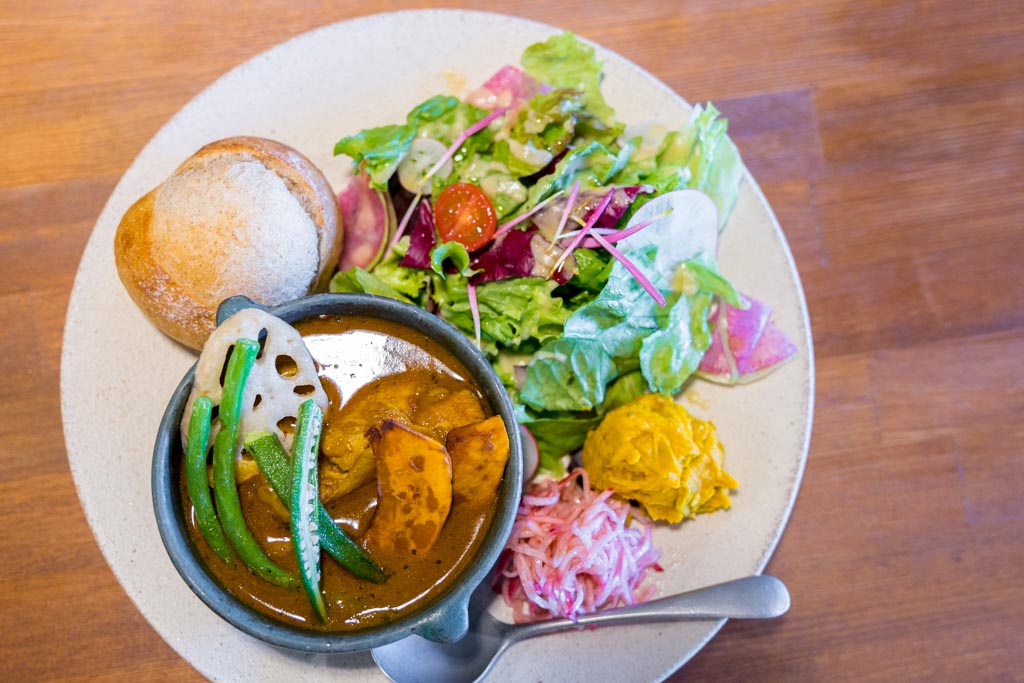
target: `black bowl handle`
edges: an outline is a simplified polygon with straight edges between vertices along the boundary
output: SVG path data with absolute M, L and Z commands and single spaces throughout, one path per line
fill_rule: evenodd
M 239 311 L 249 308 L 256 308 L 264 311 L 268 311 L 266 307 L 244 296 L 238 295 L 226 299 L 219 305 L 216 315 L 216 323 L 219 325 Z
M 462 639 L 469 630 L 469 593 L 463 590 L 461 595 L 455 595 L 447 605 L 439 606 L 430 618 L 413 629 L 413 633 L 425 639 L 441 643 L 454 642 Z

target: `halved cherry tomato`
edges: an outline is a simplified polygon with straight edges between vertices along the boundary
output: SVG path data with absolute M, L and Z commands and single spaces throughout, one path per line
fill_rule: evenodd
M 456 183 L 444 189 L 434 202 L 435 221 L 438 233 L 443 241 L 455 241 L 464 245 L 469 252 L 485 246 L 492 239 L 497 223 L 497 216 L 491 201 L 481 189 L 471 183 Z

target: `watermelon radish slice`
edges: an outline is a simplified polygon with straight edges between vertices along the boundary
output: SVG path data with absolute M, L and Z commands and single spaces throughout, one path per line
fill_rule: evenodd
M 368 270 L 374 267 L 383 257 L 397 224 L 395 210 L 389 194 L 385 191 L 371 188 L 369 174 L 359 173 L 352 178 L 338 196 L 344 227 L 344 242 L 338 265 L 339 270 L 346 271 L 355 266 Z
M 797 350 L 795 346 L 782 330 L 772 322 L 769 323 L 757 344 L 750 355 L 737 361 L 737 368 L 740 376 L 739 383 L 748 383 L 759 379 L 775 369 L 794 356 Z
M 523 483 L 523 492 L 528 490 L 533 479 L 537 472 L 539 464 L 539 448 L 535 438 L 526 426 L 519 425 L 523 455 L 523 470 L 524 474 Z
M 493 75 L 479 88 L 471 93 L 465 100 L 471 104 L 480 108 L 491 110 L 502 108 L 507 108 L 524 103 L 535 95 L 551 89 L 529 76 L 516 66 L 506 65 Z
M 745 384 L 761 378 L 795 355 L 797 348 L 776 325 L 770 321 L 771 307 L 749 296 L 743 296 L 750 306 L 746 309 L 739 309 L 720 301 L 718 311 L 715 318 L 711 344 L 702 359 L 696 374 L 703 379 L 724 384 Z

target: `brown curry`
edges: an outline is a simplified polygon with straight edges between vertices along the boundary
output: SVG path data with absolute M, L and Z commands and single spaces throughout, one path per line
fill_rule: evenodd
M 180 484 L 191 536 L 207 566 L 231 593 L 258 611 L 292 624 L 328 631 L 351 631 L 382 625 L 429 606 L 470 561 L 490 526 L 506 457 L 491 458 L 506 437 L 500 418 L 489 418 L 489 408 L 463 366 L 439 345 L 416 331 L 399 324 L 369 318 L 325 316 L 295 324 L 313 357 L 330 400 L 321 438 L 320 497 L 332 518 L 390 574 L 379 585 L 357 578 L 323 553 L 321 589 L 327 603 L 328 622 L 320 623 L 303 591 L 281 588 L 256 577 L 238 562 L 229 567 L 214 554 L 199 533 L 183 476 Z M 290 535 L 288 513 L 261 473 L 238 486 L 245 520 L 269 558 L 287 571 L 298 572 Z M 402 459 L 403 449 L 449 454 L 424 466 L 420 457 Z M 491 431 L 481 440 L 476 433 Z

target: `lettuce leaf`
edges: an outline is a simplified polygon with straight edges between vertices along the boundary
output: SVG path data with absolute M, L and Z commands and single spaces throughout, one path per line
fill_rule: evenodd
M 494 156 L 505 163 L 513 176 L 520 178 L 533 175 L 541 171 L 558 155 L 565 151 L 575 135 L 575 115 L 583 106 L 581 92 L 569 89 L 559 89 L 536 95 L 515 115 L 515 119 L 509 124 L 505 138 L 496 140 Z
M 571 88 L 582 92 L 586 103 L 585 109 L 607 128 L 614 125 L 614 110 L 606 103 L 600 91 L 602 63 L 596 60 L 593 48 L 581 42 L 571 32 L 564 32 L 527 48 L 522 57 L 521 62 L 525 72 L 533 78 L 558 88 Z
M 401 262 L 409 247 L 409 237 L 403 237 L 392 249 L 384 260 L 373 268 L 372 273 L 357 268 L 336 272 L 329 285 L 329 292 L 339 292 L 370 293 L 419 304 L 427 278 L 427 272 L 421 269 L 402 266 Z
M 654 153 L 637 153 L 614 178 L 615 184 L 648 184 L 654 186 L 658 194 L 685 188 L 699 189 L 710 196 L 718 208 L 720 228 L 724 227 L 738 196 L 744 168 L 739 152 L 727 134 L 728 122 L 710 102 L 703 106 L 699 104 L 693 108 L 689 122 L 680 130 L 668 132 Z M 639 208 L 645 200 L 642 196 L 633 209 Z
M 685 262 L 678 270 L 687 272 L 686 276 L 659 270 L 656 264 L 657 246 L 650 244 L 625 254 L 666 297 L 666 307 L 658 306 L 621 263 L 616 262 L 605 286 L 596 299 L 581 307 L 565 322 L 563 337 L 542 346 L 528 367 L 519 399 L 534 410 L 581 411 L 593 410 L 607 400 L 606 386 L 618 378 L 638 369 L 650 390 L 667 394 L 675 394 L 697 368 L 711 341 L 708 317 L 713 297 L 717 294 L 729 299 L 739 298 L 734 288 L 708 264 L 693 260 Z M 677 291 L 674 285 L 684 285 L 684 291 Z
M 552 411 L 536 411 L 519 402 L 515 404 L 516 417 L 519 423 L 527 426 L 537 441 L 540 454 L 540 467 L 543 471 L 561 477 L 565 472 L 562 456 L 576 451 L 582 447 L 588 432 L 598 426 L 607 412 L 622 405 L 646 392 L 646 384 L 640 372 L 633 372 L 622 376 L 608 387 L 605 399 L 594 411 L 582 412 Z
M 406 123 L 402 125 L 388 125 L 364 130 L 354 135 L 343 138 L 336 143 L 334 150 L 335 156 L 343 154 L 351 157 L 355 166 L 360 167 L 370 176 L 372 185 L 378 189 L 386 190 L 388 180 L 406 154 L 421 125 L 436 120 L 458 108 L 472 106 L 462 104 L 456 97 L 439 95 L 429 99 L 414 108 L 407 116 Z
M 539 469 L 555 476 L 563 476 L 565 468 L 561 460 L 563 455 L 574 452 L 582 447 L 588 432 L 598 426 L 602 418 L 594 413 L 584 413 L 548 412 L 538 413 L 521 404 L 515 404 L 516 418 L 519 423 L 526 426 L 536 439 L 539 451 Z
M 340 271 L 335 274 L 329 285 L 329 292 L 356 293 L 365 293 L 392 298 L 407 303 L 413 303 L 411 299 L 402 293 L 394 286 L 377 275 L 379 268 L 375 269 L 375 273 L 370 273 L 358 267 L 354 267 L 347 271 Z
M 529 190 L 528 197 L 525 204 L 520 208 L 520 212 L 525 212 L 556 192 L 567 190 L 578 180 L 582 190 L 605 185 L 610 179 L 610 171 L 617 166 L 619 157 L 600 142 L 594 141 L 585 145 L 574 148 L 559 161 L 551 173 L 540 178 Z
M 658 329 L 655 308 L 660 308 L 625 268 L 616 262 L 605 286 L 596 299 L 578 309 L 565 323 L 563 338 L 542 347 L 528 367 L 525 381 L 519 399 L 536 410 L 589 410 L 603 402 L 606 385 L 618 376 L 638 367 L 638 359 L 643 339 Z M 653 266 L 656 248 L 652 245 L 627 255 L 661 291 L 669 289 L 664 277 L 655 272 Z M 576 376 L 585 362 L 587 367 L 582 378 Z
M 432 138 L 441 142 L 447 146 L 452 144 L 461 133 L 490 113 L 486 110 L 456 99 L 455 105 L 441 110 L 437 108 L 438 115 L 432 117 L 419 119 L 418 132 L 419 136 Z M 456 154 L 464 156 L 472 151 L 489 148 L 493 141 L 493 135 L 488 127 L 468 139 Z
M 465 246 L 458 242 L 452 241 L 438 244 L 430 253 L 430 268 L 441 278 L 446 278 L 445 267 L 446 263 L 454 267 L 459 274 L 468 277 L 476 273 L 476 270 L 470 268 L 470 257 Z
M 577 411 L 595 409 L 604 399 L 606 386 L 609 380 L 614 378 L 616 370 L 613 360 L 597 340 L 582 338 L 571 338 L 567 336 L 543 345 L 528 366 L 526 381 L 520 394 L 520 400 L 536 410 Z
M 529 341 L 539 344 L 561 337 L 564 323 L 570 313 L 564 306 L 561 298 L 551 295 L 558 283 L 546 279 L 530 277 L 488 282 L 476 288 L 481 324 L 481 337 L 486 349 L 492 356 L 497 352 L 496 344 L 515 349 Z M 468 301 L 466 278 L 460 274 L 449 274 L 444 278 L 432 275 L 433 295 L 440 316 L 470 336 L 474 335 L 474 326 Z

